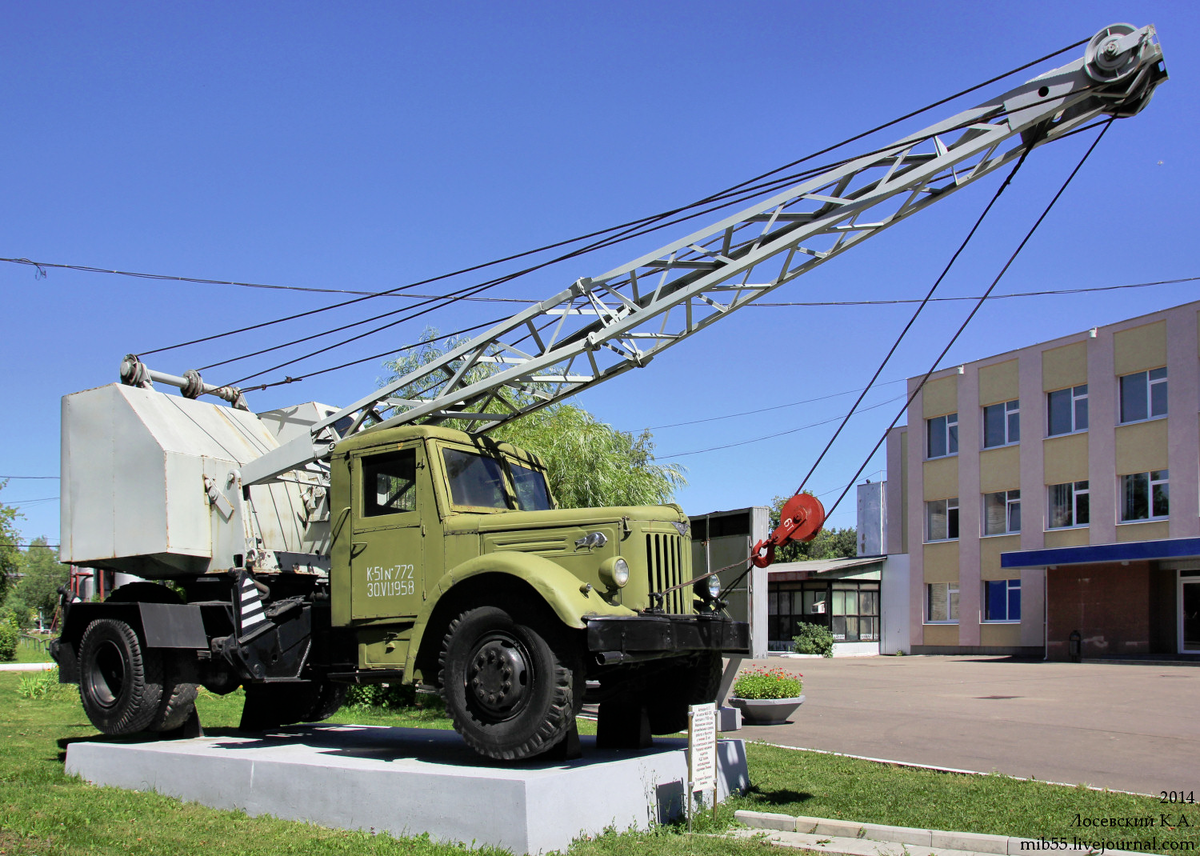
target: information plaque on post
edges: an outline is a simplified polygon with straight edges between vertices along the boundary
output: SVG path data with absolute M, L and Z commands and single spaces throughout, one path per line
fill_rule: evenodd
M 716 800 L 716 790 L 717 707 L 715 703 L 689 705 L 688 750 L 689 796 L 688 801 L 689 829 L 691 824 L 693 797 L 695 793 L 713 791 L 712 804 L 715 812 Z

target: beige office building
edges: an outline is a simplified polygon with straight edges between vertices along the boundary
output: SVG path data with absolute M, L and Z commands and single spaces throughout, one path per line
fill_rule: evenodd
M 1200 655 L 1200 301 L 936 372 L 917 394 L 909 410 L 909 426 L 894 428 L 888 439 L 887 525 L 889 553 L 908 569 L 908 632 L 910 653 L 1006 653 L 1064 658 Z M 909 379 L 910 395 L 921 380 Z

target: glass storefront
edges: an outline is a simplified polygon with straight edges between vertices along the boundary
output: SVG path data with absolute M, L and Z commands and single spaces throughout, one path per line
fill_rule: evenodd
M 880 585 L 878 580 L 861 581 L 847 580 L 809 580 L 800 582 L 770 582 L 768 597 L 768 620 L 769 649 L 774 650 L 789 650 L 798 622 L 815 623 L 831 629 L 836 642 L 878 642 L 880 630 Z

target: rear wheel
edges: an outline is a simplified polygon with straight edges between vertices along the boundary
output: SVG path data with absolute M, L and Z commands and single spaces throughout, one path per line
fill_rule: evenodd
M 145 730 L 155 723 L 163 696 L 163 672 L 161 655 L 156 651 L 143 649 L 137 634 L 127 622 L 115 619 L 98 619 L 88 626 L 82 637 L 79 660 L 80 673 L 79 688 L 84 710 L 92 724 L 103 733 L 113 735 L 130 734 Z
M 452 622 L 445 637 L 439 662 L 442 698 L 456 729 L 476 752 L 492 758 L 514 760 L 535 756 L 550 749 L 567 735 L 582 700 L 583 676 L 567 644 L 554 640 L 554 644 L 532 627 L 519 622 L 507 611 L 494 607 L 481 607 L 464 612 Z

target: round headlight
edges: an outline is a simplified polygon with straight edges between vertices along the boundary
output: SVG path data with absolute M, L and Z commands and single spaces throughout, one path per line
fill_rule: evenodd
M 721 583 L 719 577 L 714 575 L 707 578 L 707 589 L 710 599 L 716 600 L 719 595 L 721 590 Z
M 609 586 L 624 587 L 629 579 L 629 567 L 625 559 L 621 557 L 614 557 L 603 561 L 600 570 L 602 578 Z

